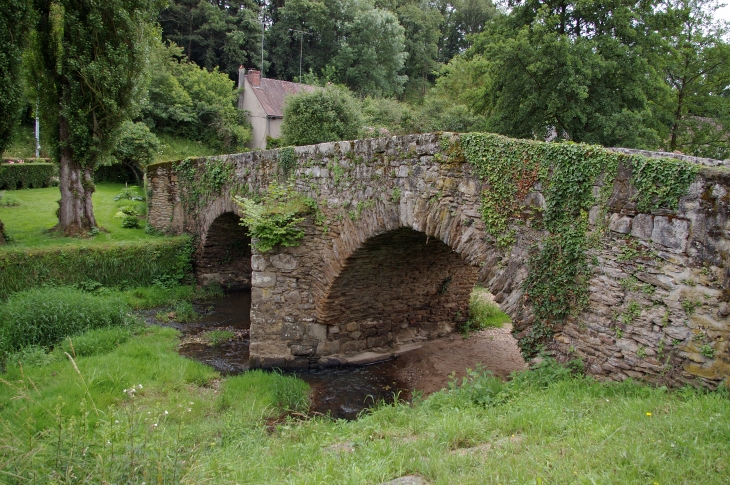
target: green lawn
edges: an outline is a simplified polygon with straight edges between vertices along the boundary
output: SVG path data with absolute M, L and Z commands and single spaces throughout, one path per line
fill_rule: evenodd
M 58 187 L 5 191 L 0 199 L 0 220 L 4 222 L 6 232 L 14 243 L 8 247 L 44 247 L 68 245 L 97 245 L 115 242 L 139 242 L 156 238 L 145 233 L 144 226 L 145 222 L 140 219 L 141 229 L 127 229 L 122 227 L 122 219 L 115 218 L 120 206 L 126 203 L 135 204 L 141 211 L 145 210 L 144 203 L 125 200 L 115 201 L 114 197 L 126 187 L 122 184 L 102 183 L 96 185 L 96 191 L 93 196 L 94 211 L 98 224 L 103 229 L 96 237 L 84 238 L 65 238 L 46 231 L 57 223 L 55 212 L 58 206 L 57 201 L 61 198 Z M 6 206 L 3 201 L 12 200 L 19 205 Z M 141 196 L 141 191 L 135 189 L 137 194 Z
M 142 328 L 134 335 L 95 333 L 88 338 L 107 343 L 108 353 L 70 359 L 61 351 L 72 352 L 70 343 L 46 358 L 11 366 L 0 379 L 0 481 L 22 484 L 55 476 L 54 483 L 99 483 L 378 484 L 407 474 L 419 474 L 433 484 L 623 484 L 726 483 L 730 472 L 730 400 L 727 392 L 672 391 L 633 383 L 599 383 L 590 379 L 570 377 L 566 370 L 552 365 L 522 374 L 508 384 L 474 373 L 472 379 L 413 404 L 384 405 L 353 422 L 335 421 L 326 418 L 302 419 L 307 386 L 297 379 L 258 371 L 223 379 L 209 368 L 176 355 L 177 334 L 173 329 Z M 282 419 L 286 409 L 298 410 Z

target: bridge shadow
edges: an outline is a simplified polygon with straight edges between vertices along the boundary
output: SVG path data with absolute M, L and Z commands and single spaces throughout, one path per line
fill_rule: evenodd
M 218 284 L 225 290 L 230 291 L 250 290 L 252 269 L 251 264 L 251 239 L 246 228 L 240 225 L 240 217 L 232 212 L 225 212 L 216 218 L 211 224 L 195 259 L 195 270 L 198 281 L 201 285 Z

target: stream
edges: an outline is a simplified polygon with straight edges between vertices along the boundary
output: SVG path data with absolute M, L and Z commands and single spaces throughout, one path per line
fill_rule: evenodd
M 356 418 L 360 412 L 381 401 L 392 403 L 396 395 L 401 400 L 410 398 L 410 392 L 405 383 L 397 378 L 399 367 L 398 358 L 365 366 L 337 367 L 320 370 L 284 371 L 284 374 L 294 375 L 308 383 L 311 388 L 311 400 L 310 413 L 329 415 L 334 418 L 351 420 Z M 251 295 L 249 291 L 227 293 L 224 297 L 206 302 L 203 317 L 192 323 L 176 325 L 191 342 L 184 343 L 179 349 L 180 354 L 211 366 L 224 375 L 236 375 L 248 371 L 249 349 L 249 338 Z M 236 336 L 213 345 L 195 337 L 214 330 L 231 331 Z

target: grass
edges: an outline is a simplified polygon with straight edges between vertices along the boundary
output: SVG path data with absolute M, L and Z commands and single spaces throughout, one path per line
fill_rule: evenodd
M 462 332 L 467 336 L 469 332 L 489 328 L 501 328 L 503 324 L 511 322 L 509 316 L 500 310 L 498 305 L 493 301 L 492 296 L 486 289 L 479 287 L 475 287 L 470 297 L 469 314 L 469 318 L 462 328 Z
M 73 362 L 58 349 L 45 358 L 10 367 L 0 378 L 0 473 L 8 484 L 54 477 L 53 482 L 239 483 L 344 484 L 380 483 L 409 473 L 423 476 L 432 484 L 537 483 L 726 483 L 730 465 L 730 399 L 727 392 L 704 392 L 688 388 L 672 391 L 631 382 L 601 383 L 579 376 L 549 360 L 505 383 L 477 369 L 447 389 L 413 404 L 381 405 L 354 422 L 297 418 L 307 407 L 307 385 L 295 378 L 259 371 L 223 379 L 207 367 L 176 355 L 177 333 L 170 328 L 138 328 L 128 335 L 111 334 L 112 329 L 95 331 L 75 338 L 76 357 Z M 84 346 L 104 349 L 85 356 L 78 350 Z
M 161 149 L 155 161 L 158 162 L 180 160 L 190 157 L 199 157 L 210 156 L 220 154 L 220 151 L 213 148 L 201 142 L 196 141 L 167 134 L 156 134 L 161 144 Z
M 104 230 L 93 237 L 83 239 L 62 237 L 46 231 L 58 223 L 55 213 L 60 195 L 58 188 L 49 188 L 6 191 L 3 196 L 12 198 L 18 205 L 8 206 L 0 205 L 0 220 L 4 222 L 6 233 L 11 237 L 13 244 L 9 246 L 36 248 L 41 247 L 77 245 L 101 245 L 122 242 L 142 242 L 155 239 L 157 237 L 146 234 L 144 228 L 130 229 L 122 228 L 123 218 L 115 217 L 120 211 L 120 207 L 133 204 L 144 206 L 137 201 L 113 199 L 126 187 L 122 184 L 101 183 L 96 185 L 96 191 L 93 195 L 94 212 L 98 223 Z M 140 222 L 144 227 L 144 221 Z

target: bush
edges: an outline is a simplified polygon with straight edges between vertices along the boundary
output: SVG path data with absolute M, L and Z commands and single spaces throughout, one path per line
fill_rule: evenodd
M 510 321 L 509 316 L 502 312 L 497 304 L 492 301 L 491 296 L 488 291 L 482 288 L 475 288 L 470 296 L 469 317 L 462 330 L 466 333 L 487 328 L 500 328 L 505 323 Z
M 129 307 L 123 300 L 113 297 L 92 295 L 71 287 L 33 289 L 15 294 L 0 306 L 0 353 L 9 353 L 30 345 L 43 346 L 50 346 L 71 335 L 93 329 L 114 326 L 123 326 L 132 324 L 134 320 L 129 313 Z
M 295 191 L 292 186 L 282 186 L 272 183 L 264 194 L 261 202 L 257 202 L 252 199 L 236 196 L 235 201 L 241 208 L 244 214 L 241 225 L 248 227 L 249 234 L 254 238 L 251 245 L 261 252 L 267 252 L 277 245 L 288 246 L 298 246 L 305 232 L 297 226 L 305 219 L 301 215 L 311 211 L 311 207 L 305 197 Z
M 191 260 L 192 250 L 190 239 L 186 237 L 168 238 L 153 242 L 117 244 L 104 247 L 86 247 L 38 249 L 8 249 L 0 252 L 0 298 L 4 298 L 13 293 L 46 284 L 47 285 L 72 285 L 89 281 L 96 281 L 104 286 L 121 288 L 153 285 L 172 286 L 186 279 L 192 272 Z
M 160 143 L 158 139 L 144 123 L 138 122 L 135 123 L 127 120 L 121 125 L 121 132 L 113 151 L 111 155 L 113 159 L 120 164 L 129 168 L 133 173 L 137 183 L 141 182 L 145 167 L 154 161 L 157 154 L 160 149 Z
M 16 163 L 12 164 L 0 164 L 0 190 L 8 189 L 13 190 L 23 188 L 41 188 L 53 185 L 58 175 L 58 168 L 55 164 L 49 163 L 25 163 L 21 164 Z
M 332 86 L 322 89 L 317 89 L 312 92 L 301 92 L 287 98 L 284 110 L 284 118 L 282 124 L 282 133 L 286 145 L 310 145 L 329 141 L 350 140 L 357 138 L 362 122 L 362 118 L 358 102 L 354 98 L 347 89 Z

